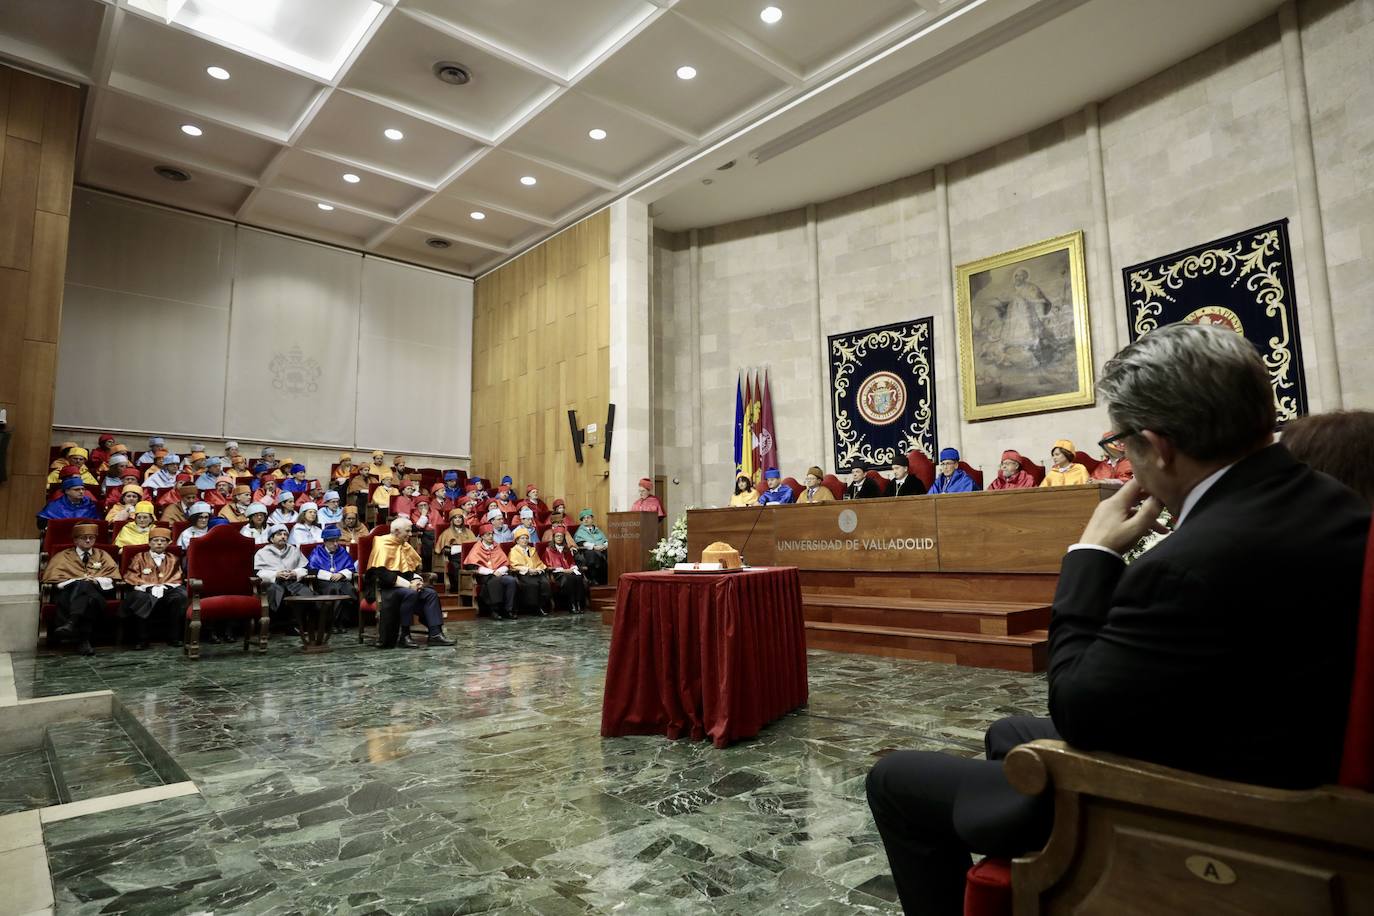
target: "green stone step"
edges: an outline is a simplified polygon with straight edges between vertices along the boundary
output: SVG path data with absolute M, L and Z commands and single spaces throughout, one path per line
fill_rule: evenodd
M 47 727 L 44 738 L 44 748 L 56 787 L 58 799 L 62 804 L 163 785 L 164 781 L 157 768 L 138 747 L 120 723 L 114 719 L 99 719 L 58 724 Z

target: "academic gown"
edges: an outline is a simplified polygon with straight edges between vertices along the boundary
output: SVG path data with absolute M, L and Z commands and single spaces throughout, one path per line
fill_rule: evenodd
M 976 488 L 974 480 L 961 468 L 956 468 L 953 474 L 947 476 L 937 473 L 930 491 L 933 494 L 974 492 Z
M 910 473 L 900 482 L 892 480 L 890 490 L 890 496 L 904 496 L 923 495 L 927 492 L 924 483 L 916 475 Z
M 865 477 L 860 484 L 849 483 L 846 487 L 844 499 L 861 499 L 878 498 L 881 494 L 876 483 L 871 478 Z
M 521 546 L 517 544 L 509 549 L 509 564 L 517 585 L 517 600 L 522 611 L 544 613 L 552 598 L 552 591 L 544 562 L 539 556 L 535 545 Z
M 126 591 L 121 610 L 122 616 L 139 620 L 139 642 L 147 642 L 148 622 L 155 618 L 163 622 L 169 643 L 179 643 L 185 626 L 186 611 L 189 601 L 183 582 L 181 566 L 176 557 L 169 553 L 157 555 L 145 550 L 132 560 L 124 576 L 124 581 L 132 587 Z
M 1018 469 L 1018 471 L 1010 477 L 1004 477 L 1000 472 L 987 487 L 988 491 L 1027 488 L 1036 488 L 1035 480 L 1025 469 Z
M 823 485 L 818 485 L 813 489 L 803 488 L 797 500 L 798 503 L 810 504 L 830 501 L 834 501 L 834 497 L 828 488 Z
M 576 553 L 566 541 L 562 548 L 551 544 L 546 551 L 546 564 L 551 573 L 555 603 L 572 613 L 580 613 L 586 609 L 588 588 L 586 580 L 576 561 Z
M 236 502 L 227 504 L 218 513 L 220 517 L 234 523 L 241 523 L 247 521 L 246 507 L 239 506 Z
M 657 496 L 651 493 L 651 494 L 641 499 L 636 500 L 631 507 L 631 511 L 642 512 L 653 512 L 661 519 L 666 516 L 666 512 L 661 502 Z M 760 500 L 762 503 L 762 496 Z
M 268 542 L 254 555 L 254 573 L 262 581 L 268 584 L 268 604 L 270 612 L 275 618 L 279 613 L 286 596 L 302 596 L 312 594 L 309 586 L 299 579 L 279 579 L 280 573 L 292 571 L 303 573 L 307 571 L 307 562 L 298 547 L 292 543 L 280 548 Z
M 604 532 L 593 524 L 580 524 L 574 536 L 574 542 L 579 549 L 578 555 L 590 584 L 605 584 L 608 580 L 608 566 L 605 548 L 608 546 L 608 540 Z
M 294 494 L 298 497 L 309 490 L 310 484 L 310 480 L 297 480 L 293 477 L 282 481 L 279 485 L 280 489 Z
M 77 518 L 99 519 L 99 511 L 95 502 L 88 494 L 83 492 L 81 503 L 74 504 L 64 495 L 53 500 L 37 513 L 37 518 L 41 520 Z
M 1085 466 L 1076 462 L 1068 465 L 1063 469 L 1052 466 L 1046 469 L 1045 478 L 1040 482 L 1040 487 L 1048 487 L 1090 484 L 1091 479 Z
M 79 641 L 88 641 L 92 630 L 104 611 L 106 598 L 112 595 L 113 583 L 119 576 L 119 564 L 103 549 L 95 548 L 89 549 L 84 565 L 77 548 L 73 547 L 59 552 L 49 561 L 43 572 L 42 581 L 60 587 L 54 587 L 54 601 L 57 611 L 56 625 L 52 632 Z
M 1104 460 L 1091 472 L 1090 479 L 1095 480 L 1117 480 L 1125 482 L 1133 479 L 1134 475 L 1130 460 L 1124 457 L 1116 460 L 1115 466 L 1109 461 Z
M 318 544 L 313 550 L 308 560 L 307 566 L 316 594 L 338 596 L 349 599 L 341 603 L 335 620 L 341 625 L 357 622 L 358 596 L 356 588 L 357 565 L 347 549 L 341 543 L 334 552 L 330 553 L 323 544 Z M 342 574 L 343 579 L 323 579 L 320 574 Z
M 368 572 L 373 574 L 379 590 L 379 645 L 386 648 L 394 645 L 393 634 L 380 618 L 396 614 L 399 622 L 399 635 L 407 635 L 412 616 L 420 616 L 431 637 L 441 634 L 443 617 L 436 591 L 425 584 L 415 589 L 407 584 L 421 578 L 422 559 L 410 544 L 408 538 L 399 538 L 390 533 L 374 538 L 367 566 Z
M 493 615 L 514 616 L 514 605 L 517 590 L 516 577 L 509 574 L 496 574 L 501 570 L 509 568 L 509 559 L 504 550 L 494 542 L 489 547 L 479 539 L 464 555 L 464 565 L 474 570 L 480 584 L 478 591 L 478 608 L 490 610 Z
M 795 503 L 795 496 L 791 488 L 785 484 L 780 484 L 776 489 L 764 489 L 759 497 L 758 504 L 763 505 L 774 504 L 778 505 Z

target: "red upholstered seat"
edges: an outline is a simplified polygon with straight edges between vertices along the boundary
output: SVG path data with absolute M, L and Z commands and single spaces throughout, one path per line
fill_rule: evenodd
M 782 479 L 782 484 L 790 488 L 793 494 L 794 502 L 799 500 L 804 489 L 803 485 L 790 476 Z
M 832 494 L 836 500 L 842 500 L 846 489 L 845 484 L 840 481 L 835 475 L 829 474 L 824 476 L 822 485 L 826 487 Z
M 1043 481 L 1046 471 L 1043 465 L 1025 457 L 1023 453 L 1023 459 L 1020 466 L 1033 478 L 1037 487 Z
M 876 470 L 868 470 L 865 475 L 870 479 L 874 481 L 879 491 L 880 495 L 886 495 L 890 486 L 890 482 L 887 478 L 883 477 L 881 473 Z
M 919 450 L 913 450 L 907 453 L 908 471 L 922 481 L 927 491 L 933 486 L 935 475 L 935 465 L 926 454 Z
M 1012 889 L 1010 864 L 1007 860 L 986 858 L 971 867 L 967 874 L 964 904 L 964 916 L 1009 916 L 1012 912 Z
M 358 569 L 359 596 L 358 643 L 364 643 L 365 620 L 367 615 L 375 616 L 377 611 L 376 589 L 366 581 L 367 563 L 370 558 L 374 532 L 360 536 L 357 542 L 345 546 L 357 565 Z M 386 530 L 380 527 L 376 530 Z
M 106 522 L 101 519 L 63 518 L 49 520 L 44 530 L 41 553 L 50 558 L 57 552 L 73 545 L 72 529 L 79 523 L 89 523 L 97 525 L 96 544 L 105 544 L 111 540 Z
M 248 621 L 245 631 L 244 650 L 248 650 L 252 633 L 256 626 L 259 652 L 266 653 L 269 623 L 266 596 L 260 590 L 253 572 L 253 558 L 259 546 L 250 538 L 245 538 L 233 526 L 217 526 L 201 537 L 190 541 L 187 562 L 191 601 L 187 614 L 188 623 L 185 651 L 192 660 L 199 659 L 199 636 L 202 620 L 242 619 Z
M 974 468 L 962 460 L 958 462 L 958 467 L 963 470 L 975 483 L 978 490 L 982 490 L 984 485 L 983 475 L 982 471 Z
M 1372 527 L 1366 550 L 1361 608 L 1355 648 L 1355 666 L 1339 782 L 1342 786 L 1367 791 L 1374 791 L 1374 527 Z

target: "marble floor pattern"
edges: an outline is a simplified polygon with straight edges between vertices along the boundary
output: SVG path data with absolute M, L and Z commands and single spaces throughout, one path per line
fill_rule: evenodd
M 863 795 L 864 776 L 878 755 L 891 748 L 937 749 L 970 756 L 980 753 L 984 726 L 1005 714 L 1045 714 L 1046 685 L 1040 676 L 823 652 L 810 652 L 810 703 L 750 740 L 720 751 L 707 743 L 642 737 L 600 738 L 600 704 L 610 631 L 591 616 L 495 624 L 486 621 L 450 627 L 457 649 L 382 652 L 346 644 L 328 655 L 305 656 L 283 639 L 264 657 L 246 657 L 235 647 L 209 647 L 200 663 L 186 663 L 175 649 L 16 659 L 16 680 L 21 697 L 111 688 L 203 790 L 203 794 L 76 818 L 44 828 L 59 913 L 460 914 L 898 913 L 893 886 Z

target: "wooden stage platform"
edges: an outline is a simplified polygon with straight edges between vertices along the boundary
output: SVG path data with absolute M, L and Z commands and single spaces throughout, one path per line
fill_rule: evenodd
M 808 647 L 1031 672 L 1045 670 L 1050 607 L 1064 551 L 1078 538 L 1097 504 L 1115 491 L 1113 486 L 1093 483 L 1085 486 L 878 499 L 789 506 L 693 510 L 688 513 L 688 556 L 695 559 L 711 542 L 724 541 L 739 549 L 748 565 L 796 565 L 801 572 Z

